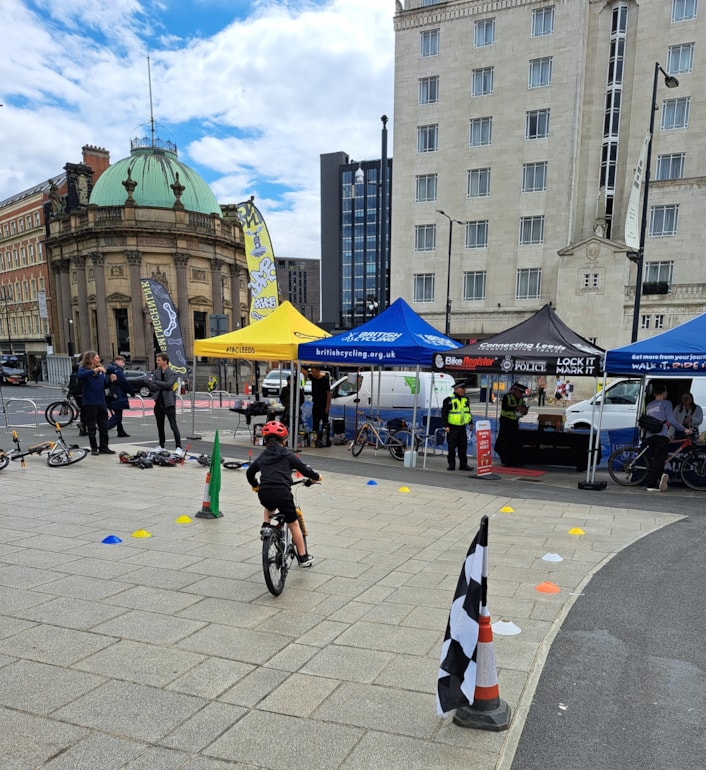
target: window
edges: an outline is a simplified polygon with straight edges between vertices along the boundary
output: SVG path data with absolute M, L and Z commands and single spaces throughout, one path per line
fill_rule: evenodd
M 34 222 L 35 226 L 39 226 L 40 224 L 40 216 L 39 212 L 35 212 L 34 217 Z
M 646 263 L 645 267 L 644 278 L 644 283 L 666 283 L 671 285 L 673 276 L 673 261 L 656 261 Z
M 435 201 L 437 198 L 437 173 L 432 174 L 418 175 L 416 178 L 416 202 Z
M 668 49 L 667 70 L 671 75 L 690 73 L 693 69 L 693 65 L 694 43 L 672 46 Z
M 21 218 L 18 220 L 19 232 L 24 232 L 25 227 L 24 224 L 24 220 Z
M 463 301 L 474 301 L 485 300 L 485 293 L 486 275 L 485 271 L 470 271 L 463 273 L 463 292 L 462 297 Z
M 26 225 L 28 230 L 32 228 L 32 219 L 31 215 L 27 215 L 26 218 Z
M 641 315 L 640 324 L 641 329 L 650 329 L 650 325 L 651 317 L 650 315 Z
M 599 284 L 599 273 L 584 273 L 583 280 L 583 287 L 587 289 L 591 289 L 598 288 Z
M 470 119 L 469 146 L 479 146 L 490 145 L 492 140 L 492 117 L 484 117 L 480 118 Z
M 433 125 L 421 126 L 417 127 L 418 139 L 418 146 L 417 151 L 421 153 L 426 152 L 438 151 L 438 124 Z
M 413 279 L 413 301 L 421 303 L 424 302 L 432 302 L 434 299 L 434 273 L 426 273 L 424 274 L 414 274 Z
M 689 97 L 683 97 L 674 99 L 664 100 L 662 105 L 661 118 L 661 130 L 665 130 L 682 128 L 686 128 L 688 124 L 690 101 Z
M 685 153 L 676 154 L 662 155 L 658 156 L 655 178 L 657 180 L 682 179 L 684 175 L 684 169 Z
M 657 329 L 663 329 L 664 327 L 664 316 L 663 314 L 659 314 L 654 316 L 654 328 Z
M 519 241 L 520 245 L 530 245 L 543 244 L 544 215 L 537 216 L 523 217 L 520 220 L 520 228 Z
M 527 163 L 523 165 L 523 175 L 522 192 L 533 192 L 546 190 L 547 162 L 538 162 L 534 163 Z
M 486 19 L 484 20 L 476 21 L 474 27 L 474 47 L 479 48 L 493 45 L 495 41 L 495 19 Z
M 439 77 L 437 76 L 419 78 L 419 95 L 418 100 L 419 104 L 428 104 L 438 102 L 439 86 Z
M 550 109 L 546 109 L 534 110 L 526 112 L 526 125 L 525 138 L 529 140 L 547 137 L 549 134 L 549 119 Z
M 652 237 L 667 237 L 676 235 L 677 231 L 678 215 L 679 205 L 652 206 L 650 214 L 649 235 Z
M 439 54 L 439 29 L 422 31 L 420 34 L 420 58 L 434 56 Z
M 430 251 L 434 251 L 435 249 L 436 226 L 432 224 L 427 225 L 415 225 L 415 252 Z
M 423 0 L 422 3 L 422 7 L 430 6 L 435 5 L 439 3 L 439 0 Z
M 673 0 L 672 5 L 672 22 L 678 22 L 696 18 L 697 12 L 697 4 L 698 0 Z
M 473 70 L 472 77 L 472 97 L 492 94 L 493 88 L 493 66 L 484 68 Z
M 479 220 L 466 223 L 465 238 L 465 248 L 469 249 L 480 248 L 486 248 L 488 244 L 488 220 Z
M 472 169 L 468 171 L 467 186 L 467 198 L 486 197 L 490 195 L 490 168 L 480 168 L 478 169 Z
M 25 246 L 21 246 L 20 249 L 20 257 L 21 265 L 26 266 L 27 264 L 27 259 L 26 250 Z
M 541 279 L 541 268 L 527 268 L 517 270 L 516 299 L 536 299 L 540 297 Z
M 554 28 L 554 7 L 535 9 L 532 14 L 532 29 L 531 33 L 532 37 L 544 36 L 553 34 Z
M 35 261 L 35 249 L 33 244 L 30 244 L 28 248 L 29 248 L 29 257 L 30 263 L 34 263 Z
M 552 67 L 552 57 L 543 57 L 543 58 L 531 60 L 529 65 L 528 88 L 546 87 L 551 85 Z

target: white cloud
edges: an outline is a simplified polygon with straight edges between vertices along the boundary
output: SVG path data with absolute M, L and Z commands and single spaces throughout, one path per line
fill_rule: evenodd
M 169 129 L 165 136 L 178 142 L 181 159 L 204 175 L 222 203 L 235 203 L 253 194 L 266 218 L 276 253 L 292 257 L 319 256 L 319 154 L 343 149 L 356 158 L 377 158 L 380 153 L 380 115 L 392 112 L 394 44 L 392 0 L 287 0 L 256 2 L 209 0 L 40 0 L 4 0 L 0 3 L 1 87 L 0 132 L 5 150 L 0 158 L 0 200 L 33 185 L 79 157 L 83 143 L 108 147 L 113 161 L 126 156 L 137 125 L 147 122 L 149 113 L 146 53 L 151 57 L 155 118 Z M 183 35 L 190 14 L 194 28 L 217 30 L 210 35 Z M 287 189 L 272 200 L 272 183 Z

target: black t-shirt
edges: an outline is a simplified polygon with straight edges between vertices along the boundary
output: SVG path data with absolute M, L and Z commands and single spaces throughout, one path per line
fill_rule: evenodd
M 310 377 L 312 388 L 312 401 L 314 405 L 322 406 L 325 407 L 327 402 L 327 393 L 330 392 L 330 384 L 328 375 L 325 374 L 319 378 Z

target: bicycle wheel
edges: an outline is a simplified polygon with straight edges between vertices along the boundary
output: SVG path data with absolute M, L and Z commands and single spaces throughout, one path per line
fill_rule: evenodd
M 73 420 L 77 419 L 78 414 L 71 403 L 66 400 L 51 403 L 45 410 L 45 419 L 52 426 L 58 423 L 62 428 L 70 425 Z
M 262 549 L 263 571 L 266 585 L 268 589 L 275 597 L 282 593 L 284 587 L 286 576 L 284 545 L 284 541 L 279 532 L 273 532 L 263 539 Z
M 636 446 L 629 446 L 616 449 L 611 454 L 608 460 L 608 470 L 611 477 L 616 483 L 627 486 L 636 486 L 643 482 L 647 476 L 648 466 L 646 454 L 643 448 Z
M 701 491 L 706 490 L 706 449 L 693 449 L 687 453 L 682 462 L 681 467 L 681 477 L 684 483 L 690 488 Z
M 4 452 L 0 453 L 0 470 L 4 469 L 9 464 L 10 460 L 9 456 Z
M 225 461 L 221 463 L 225 469 L 239 469 L 247 463 L 240 461 Z
M 47 458 L 47 464 L 51 467 L 62 467 L 76 463 L 84 459 L 88 453 L 86 449 L 78 447 L 69 449 L 63 447 L 54 453 L 50 453 Z
M 418 448 L 418 441 L 411 431 L 405 430 L 400 430 L 388 436 L 387 444 L 390 453 L 392 457 L 400 461 L 404 461 L 404 456 L 406 451 Z
M 363 425 L 359 430 L 355 438 L 351 447 L 351 452 L 354 457 L 357 457 L 362 451 L 362 450 L 367 443 L 372 443 L 372 435 L 367 425 Z

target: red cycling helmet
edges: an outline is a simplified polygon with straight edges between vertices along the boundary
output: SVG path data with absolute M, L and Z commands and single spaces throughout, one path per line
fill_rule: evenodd
M 288 436 L 288 429 L 284 423 L 276 421 L 270 421 L 265 423 L 262 429 L 262 434 L 263 438 L 270 436 L 274 436 L 285 440 Z

